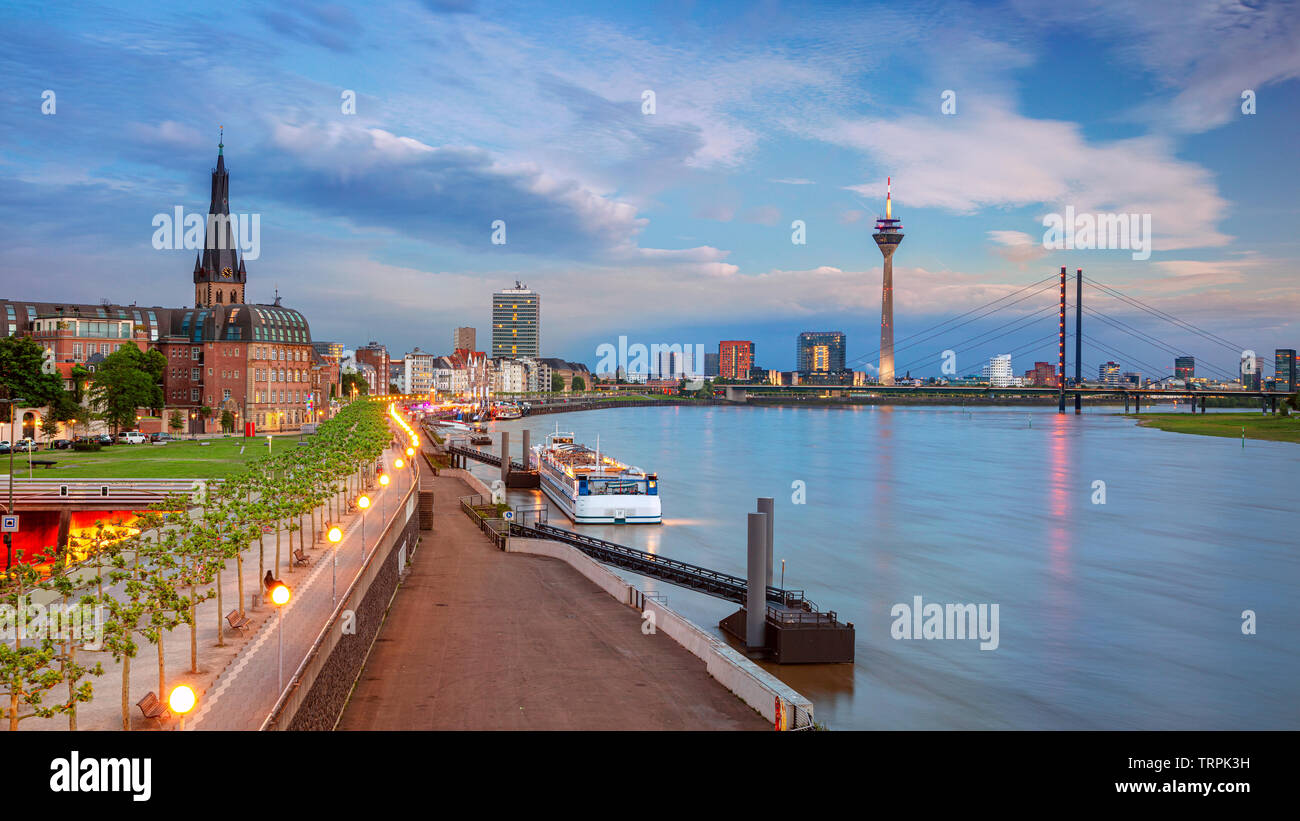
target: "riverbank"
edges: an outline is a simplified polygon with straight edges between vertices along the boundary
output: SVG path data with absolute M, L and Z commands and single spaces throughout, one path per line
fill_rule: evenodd
M 1289 442 L 1300 444 L 1300 417 L 1256 414 L 1220 414 L 1161 413 L 1157 414 L 1126 414 L 1130 418 L 1136 419 L 1141 427 L 1151 427 L 1170 432 L 1232 438 L 1240 438 L 1244 431 L 1246 439 Z

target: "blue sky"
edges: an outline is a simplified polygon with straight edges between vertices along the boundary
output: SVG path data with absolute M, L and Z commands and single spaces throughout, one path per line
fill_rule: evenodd
M 1150 2 L 841 4 L 396 2 L 374 6 L 288 1 L 275 4 L 231 3 L 177 9 L 146 3 L 67 9 L 12 3 L 1 12 L 8 42 L 0 58 L 0 282 L 6 297 L 183 305 L 190 299 L 193 253 L 152 248 L 154 214 L 205 208 L 219 125 L 224 125 L 233 211 L 261 214 L 261 258 L 248 263 L 250 300 L 270 301 L 274 289 L 311 319 L 314 338 L 446 351 L 455 325 L 476 325 L 486 347 L 491 290 L 522 280 L 543 293 L 543 353 L 594 363 L 601 342 L 715 344 L 721 338 L 755 339 L 764 366 L 790 369 L 799 330 L 844 330 L 850 359 L 874 365 L 878 339 L 881 261 L 870 235 L 889 176 L 907 237 L 894 262 L 899 340 L 1070 266 L 1244 348 L 1300 347 L 1295 134 L 1300 130 L 1300 15 L 1292 4 Z M 936 374 L 941 350 L 956 348 L 963 373 L 993 354 L 1014 351 L 1017 371 L 1053 357 L 1052 326 L 1050 291 L 1018 305 L 1025 327 L 987 341 L 966 341 L 1019 315 L 1003 312 L 898 352 L 899 370 Z M 1151 214 L 1155 251 L 1144 261 L 1125 250 L 1045 250 L 1042 217 L 1070 206 L 1079 212 Z M 1091 291 L 1084 305 L 1232 372 L 1236 353 Z M 1125 370 L 1169 370 L 1172 354 L 1094 320 L 1083 359 L 1091 367 L 1120 353 Z M 491 223 L 506 221 L 506 245 L 491 244 Z M 791 243 L 793 220 L 806 224 L 807 244 Z M 44 90 L 56 92 L 56 113 L 40 113 Z M 356 92 L 356 114 L 340 110 L 344 90 Z M 1240 111 L 1245 89 L 1255 92 L 1256 114 Z M 956 113 L 941 112 L 944 91 L 955 92 Z M 655 113 L 643 113 L 643 91 L 655 92 Z

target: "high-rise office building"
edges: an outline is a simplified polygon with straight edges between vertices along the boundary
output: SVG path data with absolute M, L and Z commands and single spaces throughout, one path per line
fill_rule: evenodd
M 718 353 L 705 353 L 704 358 L 704 374 L 705 378 L 712 378 L 720 376 L 720 352 Z
M 1011 385 L 1013 380 L 1013 373 L 1010 353 L 991 357 L 990 362 L 983 367 L 983 377 L 992 387 L 1006 387 Z
M 1195 377 L 1195 360 L 1193 356 L 1180 356 L 1175 358 L 1174 369 L 1174 376 L 1178 379 L 1188 381 Z
M 845 371 L 845 356 L 846 338 L 844 333 L 837 331 L 805 332 L 798 335 L 796 354 L 796 368 L 801 374 L 822 373 L 840 373 Z
M 754 363 L 754 345 L 753 341 L 731 340 L 719 342 L 718 365 L 720 379 L 744 380 L 748 378 L 749 371 Z
M 453 332 L 453 341 L 452 350 L 463 349 L 472 351 L 476 349 L 476 329 L 472 327 L 456 327 Z
M 1297 392 L 1297 372 L 1296 349 L 1275 349 L 1275 389 L 1292 393 Z
M 1261 390 L 1261 375 L 1256 357 L 1250 351 L 1250 355 L 1243 354 L 1240 361 L 1240 383 L 1245 390 Z
M 1121 381 L 1121 369 L 1119 364 L 1112 361 L 1107 361 L 1099 366 L 1099 381 L 1105 385 L 1119 385 Z
M 527 357 L 536 358 L 540 356 L 540 295 L 517 281 L 515 287 L 494 292 L 492 300 L 492 337 L 491 358 L 512 358 Z

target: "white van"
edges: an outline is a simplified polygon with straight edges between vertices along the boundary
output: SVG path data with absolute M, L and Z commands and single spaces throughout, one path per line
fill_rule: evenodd
M 145 442 L 147 437 L 141 432 L 137 430 L 127 431 L 119 433 L 117 440 L 119 444 L 123 443 L 130 444 L 141 444 Z

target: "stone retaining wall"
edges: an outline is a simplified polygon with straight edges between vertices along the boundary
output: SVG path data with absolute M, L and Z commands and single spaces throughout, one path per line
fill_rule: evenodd
M 398 565 L 409 560 L 419 538 L 416 488 L 411 488 L 357 577 L 340 598 L 339 604 L 290 682 L 289 687 L 263 725 L 262 730 L 333 730 L 379 631 L 388 608 L 396 592 L 403 568 Z

